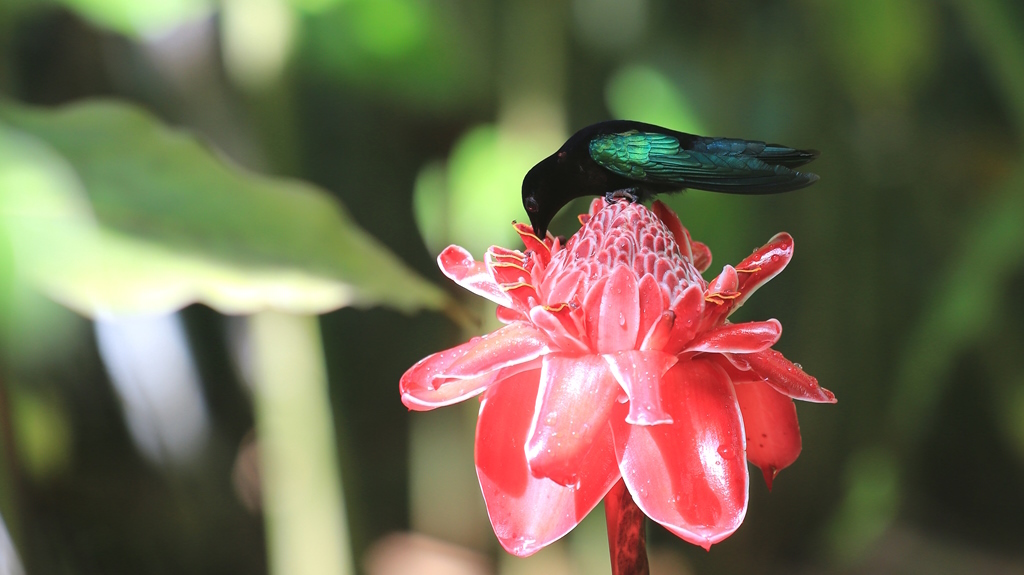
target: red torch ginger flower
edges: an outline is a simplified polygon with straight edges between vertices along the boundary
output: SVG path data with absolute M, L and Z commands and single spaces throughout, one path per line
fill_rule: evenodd
M 726 320 L 756 289 L 784 269 L 793 254 L 793 239 L 780 233 L 734 268 L 728 265 L 710 284 L 700 276 L 712 259 L 707 246 L 693 240 L 669 207 L 655 201 L 653 210 L 623 201 L 609 206 L 599 198 L 580 219 L 584 226 L 564 246 L 550 235 L 542 241 L 524 224 L 515 225 L 527 248 L 524 252 L 492 246 L 481 263 L 459 246 L 449 246 L 437 259 L 444 273 L 463 287 L 498 304 L 497 317 L 506 325 L 497 331 L 421 360 L 403 375 L 400 385 L 403 403 L 412 410 L 430 410 L 483 393 L 476 433 L 475 462 L 491 525 L 505 550 L 526 557 L 570 531 L 621 479 L 641 511 L 683 539 L 707 548 L 731 535 L 741 523 L 747 507 L 748 478 L 746 460 L 761 468 L 769 487 L 775 475 L 798 458 L 801 442 L 793 399 L 834 403 L 834 396 L 773 348 L 782 331 L 777 319 L 735 324 Z

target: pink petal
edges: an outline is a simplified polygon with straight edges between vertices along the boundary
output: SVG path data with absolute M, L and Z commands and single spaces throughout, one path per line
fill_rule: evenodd
M 434 376 L 436 380 L 463 379 L 475 378 L 488 372 L 532 360 L 550 352 L 547 338 L 542 331 L 527 322 L 517 322 L 504 326 L 496 331 L 470 341 L 473 345 L 463 350 L 458 358 Z
M 790 398 L 777 392 L 769 385 L 760 382 L 734 385 L 741 410 L 746 440 L 746 452 L 748 461 L 759 467 L 770 490 L 774 478 L 778 472 L 792 464 L 797 458 L 801 450 L 801 439 L 795 405 Z
M 782 328 L 780 323 L 774 319 L 761 322 L 750 322 L 738 324 L 726 324 L 701 334 L 686 347 L 684 351 L 688 352 L 731 353 L 752 353 L 766 350 L 776 343 L 781 336 Z
M 451 245 L 438 255 L 438 265 L 444 274 L 464 288 L 474 293 L 505 307 L 512 307 L 511 299 L 494 280 L 483 262 L 475 261 L 470 253 L 459 246 Z
M 804 372 L 802 368 L 789 361 L 779 352 L 773 349 L 769 349 L 764 351 L 755 353 L 729 356 L 731 362 L 742 369 L 746 367 L 758 374 L 765 382 L 775 388 L 778 392 L 795 399 L 818 403 L 835 403 L 836 399 L 833 393 L 820 386 L 815 378 Z
M 410 409 L 419 411 L 428 410 L 458 402 L 480 393 L 494 383 L 519 371 L 529 369 L 531 363 L 536 363 L 538 368 L 541 360 L 527 361 L 513 366 L 492 370 L 477 377 L 444 381 L 438 379 L 452 364 L 471 353 L 480 342 L 479 338 L 450 349 L 433 354 L 418 362 L 403 374 L 399 384 L 403 403 Z
M 563 536 L 593 509 L 619 477 L 609 426 L 596 437 L 589 455 L 579 470 L 579 486 L 570 487 L 562 486 L 548 479 L 533 477 L 526 459 L 525 446 L 534 412 L 539 384 L 539 371 L 520 373 L 487 392 L 481 406 L 476 435 L 476 467 L 488 514 L 496 536 L 507 551 L 518 556 L 528 556 Z
M 437 389 L 427 388 L 422 388 L 407 384 L 404 379 L 400 385 L 402 392 L 402 401 L 410 410 L 419 411 L 426 411 L 460 402 L 481 393 L 493 385 L 499 384 L 505 379 L 524 371 L 539 370 L 541 366 L 541 359 L 539 358 L 527 362 L 493 371 L 471 379 L 455 379 L 444 382 Z
M 704 359 L 679 362 L 663 378 L 662 400 L 674 422 L 668 425 L 646 426 L 628 425 L 618 414 L 624 415 L 625 406 L 615 406 L 611 420 L 619 466 L 624 480 L 639 507 L 650 517 L 683 539 L 706 548 L 724 539 L 738 528 L 746 512 L 748 476 L 744 459 L 743 427 L 733 387 L 724 371 L 712 362 Z
M 585 464 L 596 438 L 608 432 L 607 420 L 616 399 L 622 392 L 601 356 L 587 355 L 576 357 L 550 354 L 544 357 L 540 380 L 540 388 L 537 406 L 529 433 L 526 454 L 531 470 L 535 476 L 548 478 L 561 485 L 574 485 L 579 479 L 578 474 Z
M 672 417 L 665 411 L 661 397 L 662 379 L 665 373 L 677 362 L 677 358 L 673 355 L 659 351 L 644 351 L 629 350 L 603 356 L 611 370 L 612 375 L 625 392 L 629 399 L 630 407 L 625 422 L 636 425 L 655 425 L 672 423 Z

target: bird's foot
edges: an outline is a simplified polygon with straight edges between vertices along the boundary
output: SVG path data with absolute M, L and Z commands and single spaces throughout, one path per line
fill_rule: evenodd
M 632 203 L 636 203 L 639 198 L 639 188 L 632 187 L 634 188 L 627 188 L 606 192 L 605 199 L 608 204 L 613 204 L 623 199 L 625 199 Z

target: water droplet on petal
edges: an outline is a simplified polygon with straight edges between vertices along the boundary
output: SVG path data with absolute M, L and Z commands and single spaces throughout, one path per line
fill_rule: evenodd
M 802 365 L 799 363 L 795 363 L 794 361 L 794 364 L 797 368 L 802 370 Z
M 735 450 L 732 449 L 724 445 L 720 445 L 717 450 L 720 456 L 724 459 L 730 459 L 734 458 L 736 454 Z
M 623 313 L 621 311 L 619 314 L 619 319 L 618 317 L 620 327 L 625 327 L 626 321 L 626 320 Z

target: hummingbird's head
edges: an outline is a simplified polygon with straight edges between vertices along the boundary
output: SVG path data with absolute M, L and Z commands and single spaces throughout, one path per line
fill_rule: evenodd
M 522 193 L 523 206 L 528 214 L 534 232 L 541 240 L 545 237 L 548 226 L 555 215 L 565 202 L 558 202 L 562 194 L 557 176 L 556 159 L 552 156 L 535 165 L 527 174 L 523 180 Z

